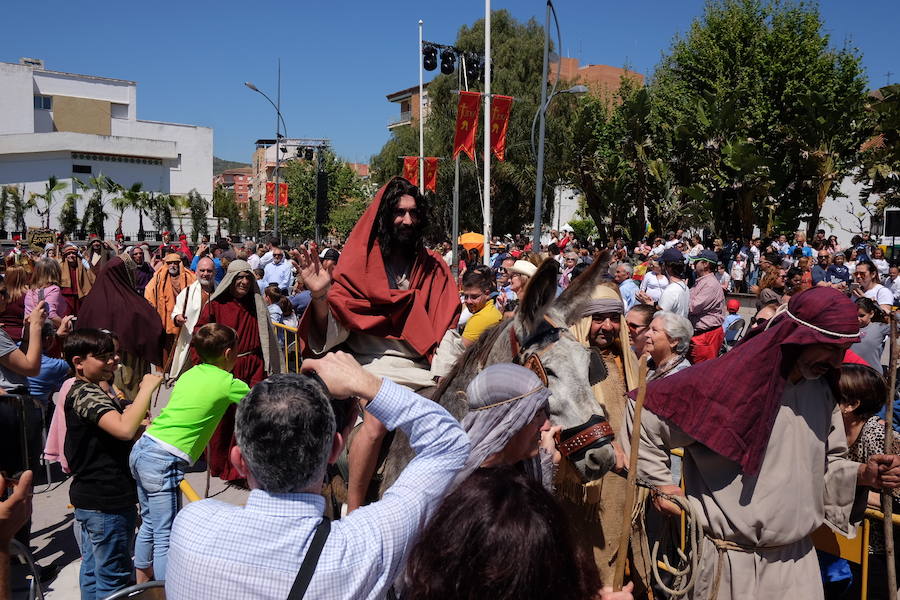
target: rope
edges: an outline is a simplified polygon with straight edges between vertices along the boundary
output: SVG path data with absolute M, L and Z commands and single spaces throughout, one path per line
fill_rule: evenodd
M 855 338 L 859 336 L 859 332 L 853 333 L 840 333 L 821 328 L 799 318 L 788 310 L 788 304 L 785 303 L 777 308 L 775 313 L 769 320 L 764 330 L 768 329 L 779 315 L 784 314 L 791 319 L 798 323 L 825 335 L 832 337 L 843 338 Z
M 649 488 L 653 497 L 663 498 L 677 505 L 685 513 L 685 551 L 681 550 L 669 533 L 664 549 L 674 547 L 678 557 L 677 567 L 669 562 L 668 551 L 663 552 L 662 563 L 675 577 L 671 588 L 665 584 L 659 569 L 659 559 L 661 540 L 655 540 L 651 553 L 651 566 L 653 578 L 661 590 L 671 598 L 678 598 L 686 595 L 692 590 L 695 584 L 702 558 L 704 532 L 700 521 L 690 501 L 685 496 L 674 496 L 660 492 L 656 487 L 640 480 L 639 485 Z M 711 598 L 715 598 L 717 585 L 715 585 Z M 723 551 L 720 556 L 720 563 L 724 555 Z M 717 574 L 722 570 L 717 567 Z

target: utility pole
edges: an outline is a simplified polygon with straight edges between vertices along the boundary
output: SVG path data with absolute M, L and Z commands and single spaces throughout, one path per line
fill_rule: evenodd
M 491 216 L 490 187 L 491 113 L 491 0 L 485 0 L 485 52 L 484 75 L 485 79 L 484 96 L 484 180 L 483 189 L 484 203 L 483 208 L 484 264 L 489 266 L 490 258 Z
M 541 99 L 539 109 L 539 134 L 536 174 L 536 184 L 534 204 L 534 214 L 532 251 L 540 253 L 541 248 L 541 236 L 543 189 L 545 118 L 545 114 L 547 103 L 547 89 L 549 54 L 549 42 L 550 36 L 549 32 L 551 11 L 551 2 L 548 0 L 547 3 L 544 38 L 543 63 L 541 86 Z

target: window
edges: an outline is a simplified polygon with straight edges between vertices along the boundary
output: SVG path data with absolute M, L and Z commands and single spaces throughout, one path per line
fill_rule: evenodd
M 171 168 L 174 170 L 181 170 L 182 160 L 182 154 L 178 152 L 177 158 Z
M 37 109 L 48 110 L 52 110 L 52 97 L 50 96 L 34 95 L 34 108 Z
M 72 172 L 82 174 L 92 174 L 92 167 L 89 165 L 76 165 L 78 164 L 72 166 Z

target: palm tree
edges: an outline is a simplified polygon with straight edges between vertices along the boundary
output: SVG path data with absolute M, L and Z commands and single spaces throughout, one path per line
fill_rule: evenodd
M 77 231 L 80 222 L 77 213 L 77 203 L 82 198 L 81 194 L 73 192 L 66 194 L 59 216 L 60 228 L 63 233 L 69 236 L 73 235 Z
M 138 240 L 143 241 L 145 237 L 145 232 L 143 224 L 143 216 L 145 211 L 149 209 L 151 195 L 146 192 L 140 190 L 140 187 L 136 188 L 138 193 L 134 194 L 135 186 L 139 186 L 142 184 L 134 184 L 128 193 L 130 194 L 131 202 L 130 207 L 138 212 L 139 218 Z
M 171 231 L 173 227 L 171 210 L 177 206 L 177 197 L 167 194 L 156 194 L 150 193 L 147 202 L 147 209 L 150 215 L 152 221 L 158 232 L 157 236 L 161 236 L 162 232 L 167 230 Z
M 11 185 L 7 187 L 8 192 L 9 208 L 12 210 L 14 226 L 18 228 L 20 234 L 24 234 L 27 228 L 25 221 L 25 215 L 30 209 L 34 207 L 35 203 L 33 198 L 24 199 L 24 189 L 20 190 L 17 185 Z
M 29 197 L 29 200 L 36 209 L 37 214 L 42 217 L 44 222 L 44 227 L 50 229 L 50 216 L 52 207 L 54 200 L 53 196 L 57 192 L 65 189 L 66 185 L 64 182 L 59 182 L 56 176 L 50 176 L 46 184 L 44 193 L 40 194 L 32 192 Z M 35 204 L 39 198 L 44 204 L 43 210 Z
M 6 223 L 9 204 L 9 186 L 3 186 L 0 190 L 0 231 L 2 231 L 2 237 L 6 238 Z
M 105 215 L 103 207 L 103 195 L 109 193 L 116 193 L 120 187 L 113 180 L 101 174 L 96 177 L 90 177 L 89 183 L 93 190 L 87 202 L 82 220 L 82 234 L 88 233 L 92 233 L 97 235 L 101 238 L 105 237 Z

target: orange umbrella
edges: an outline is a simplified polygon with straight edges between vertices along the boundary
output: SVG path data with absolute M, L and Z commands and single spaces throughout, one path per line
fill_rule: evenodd
M 483 254 L 484 238 L 483 234 L 468 232 L 459 236 L 458 243 L 463 246 L 467 250 L 474 248 L 478 250 L 479 254 Z

